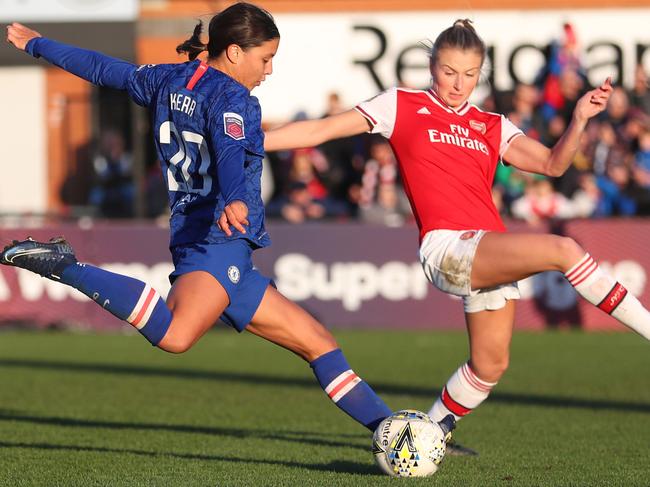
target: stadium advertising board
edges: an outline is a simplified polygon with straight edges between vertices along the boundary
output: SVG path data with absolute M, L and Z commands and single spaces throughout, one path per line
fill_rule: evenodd
M 400 84 L 417 88 L 426 87 L 430 81 L 427 52 L 421 44 L 428 44 L 457 18 L 471 18 L 489 48 L 484 84 L 475 94 L 479 100 L 487 93 L 487 81 L 501 91 L 511 89 L 516 81 L 532 82 L 544 64 L 547 48 L 551 42 L 561 39 L 563 23 L 569 22 L 573 25 L 590 82 L 598 84 L 611 74 L 615 82 L 631 83 L 635 64 L 640 61 L 650 70 L 650 33 L 647 28 L 649 9 L 577 9 L 529 11 L 525 10 L 387 12 L 364 12 L 337 14 L 277 14 L 276 19 L 282 35 L 281 47 L 274 61 L 274 74 L 255 92 L 262 102 L 265 118 L 283 120 L 302 110 L 315 117 L 325 111 L 325 96 L 332 91 L 339 92 L 348 106 L 370 97 L 384 88 Z
M 272 247 L 255 252 L 255 262 L 262 272 L 273 277 L 279 289 L 330 327 L 389 328 L 464 328 L 464 321 L 460 299 L 441 293 L 427 283 L 417 259 L 416 231 L 414 227 L 392 228 L 352 224 L 274 225 L 269 228 L 274 242 Z M 167 247 L 168 231 L 153 225 L 115 225 L 101 224 L 88 229 L 71 226 L 1 229 L 0 238 L 8 242 L 12 237 L 30 234 L 39 240 L 62 234 L 74 243 L 79 259 L 146 281 L 165 296 L 170 288 L 167 278 L 172 269 Z M 1 266 L 0 271 L 0 322 L 11 323 L 18 322 L 37 325 L 68 324 L 97 328 L 114 328 L 127 327 L 77 291 L 22 270 Z M 650 259 L 642 244 L 650 239 L 650 222 L 642 220 L 568 222 L 562 232 L 576 238 L 626 287 L 646 304 L 650 302 L 647 280 Z M 520 329 L 539 329 L 560 324 L 581 326 L 587 329 L 623 329 L 618 323 L 579 298 L 560 273 L 545 273 L 519 283 L 523 299 L 518 306 L 516 322 Z M 510 223 L 511 230 L 532 230 L 519 223 Z

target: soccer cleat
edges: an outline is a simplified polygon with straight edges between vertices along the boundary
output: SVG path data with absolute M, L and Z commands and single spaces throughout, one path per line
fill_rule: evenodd
M 438 423 L 445 434 L 446 449 L 446 453 L 453 456 L 478 456 L 477 452 L 469 448 L 461 446 L 452 439 L 452 432 L 456 426 L 454 415 L 450 414 L 446 416 Z
M 68 266 L 76 263 L 77 261 L 73 250 L 67 241 L 61 237 L 53 238 L 48 242 L 38 242 L 29 237 L 23 241 L 14 240 L 12 244 L 6 246 L 0 256 L 0 263 L 25 269 L 50 279 L 60 281 L 60 273 Z
M 472 449 L 463 446 L 459 444 L 452 439 L 447 442 L 446 451 L 447 454 L 453 456 L 479 456 L 478 452 Z

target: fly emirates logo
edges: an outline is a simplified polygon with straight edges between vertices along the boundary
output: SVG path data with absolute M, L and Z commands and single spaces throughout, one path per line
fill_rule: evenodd
M 435 129 L 429 129 L 428 132 L 430 142 L 437 143 L 449 144 L 482 152 L 487 155 L 490 155 L 487 146 L 482 142 L 474 138 L 470 138 L 470 129 L 454 124 L 449 124 L 449 132 L 445 132 Z

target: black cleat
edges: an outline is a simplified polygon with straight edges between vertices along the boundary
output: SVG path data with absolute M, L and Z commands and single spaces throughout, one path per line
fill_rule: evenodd
M 457 443 L 452 439 L 447 442 L 446 451 L 446 455 L 457 456 L 479 456 L 478 452 L 472 449 L 463 446 Z
M 438 423 L 445 434 L 446 450 L 446 454 L 454 456 L 478 456 L 478 453 L 474 450 L 460 445 L 452 439 L 452 432 L 456 426 L 456 421 L 453 415 L 450 414 L 446 416 Z
M 0 263 L 25 269 L 45 277 L 56 281 L 60 281 L 60 273 L 68 266 L 77 262 L 73 249 L 65 239 L 61 237 L 53 238 L 48 242 L 37 242 L 28 236 L 27 240 L 21 241 L 14 240 L 12 244 L 6 246 L 0 256 Z

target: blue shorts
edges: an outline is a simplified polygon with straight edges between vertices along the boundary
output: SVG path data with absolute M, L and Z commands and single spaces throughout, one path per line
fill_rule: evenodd
M 170 274 L 169 279 L 172 284 L 181 275 L 195 271 L 205 271 L 212 275 L 224 288 L 228 295 L 230 302 L 220 319 L 240 332 L 248 325 L 260 304 L 268 285 L 272 283 L 270 279 L 260 274 L 253 266 L 251 257 L 253 250 L 248 242 L 242 239 L 237 239 L 225 243 L 213 244 L 187 244 L 175 246 L 171 250 L 175 270 Z

